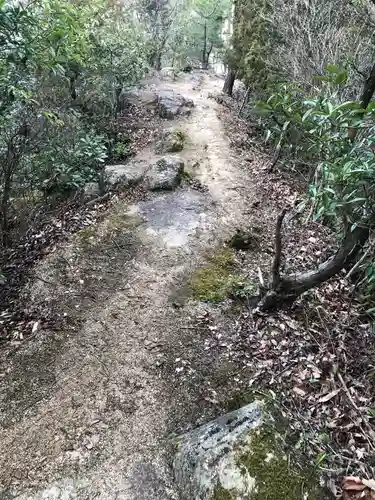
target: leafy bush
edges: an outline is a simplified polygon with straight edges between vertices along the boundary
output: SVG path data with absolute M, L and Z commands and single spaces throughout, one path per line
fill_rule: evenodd
M 0 202 L 2 242 L 6 243 L 9 219 L 12 215 L 12 201 L 31 192 L 42 192 L 46 197 L 74 189 L 98 177 L 103 163 L 112 152 L 113 144 L 118 140 L 119 130 L 115 122 L 117 114 L 121 111 L 119 97 L 123 88 L 136 83 L 143 75 L 146 67 L 145 34 L 133 16 L 120 7 L 109 7 L 105 0 L 74 3 L 63 0 L 37 0 L 27 3 L 15 3 L 8 0 L 0 0 Z
M 294 83 L 277 84 L 276 91 L 271 94 L 267 101 L 258 103 L 258 108 L 262 114 L 274 117 L 274 126 L 268 130 L 268 138 L 273 137 L 277 145 L 293 151 L 314 170 L 310 172 L 311 181 L 309 188 L 310 197 L 316 208 L 315 218 L 331 219 L 332 223 L 346 230 L 352 230 L 359 225 L 365 224 L 371 226 L 375 221 L 372 208 L 375 200 L 373 178 L 375 171 L 375 159 L 372 147 L 375 142 L 375 105 L 371 104 L 363 110 L 360 103 L 351 101 L 340 103 L 337 98 L 337 86 L 346 82 L 346 74 L 340 67 L 330 66 L 323 80 L 327 82 L 326 88 L 321 90 L 320 94 L 312 98 Z M 350 137 L 350 130 L 357 131 L 355 142 Z

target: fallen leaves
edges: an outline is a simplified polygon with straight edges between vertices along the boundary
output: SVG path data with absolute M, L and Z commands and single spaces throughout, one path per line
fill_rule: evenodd
M 342 495 L 342 500 L 375 500 L 375 479 L 366 480 L 356 476 L 347 476 L 343 478 L 342 487 L 343 492 Z
M 339 388 L 337 389 L 336 389 L 323 396 L 318 399 L 318 403 L 325 403 L 329 401 L 333 398 L 339 393 L 341 389 Z

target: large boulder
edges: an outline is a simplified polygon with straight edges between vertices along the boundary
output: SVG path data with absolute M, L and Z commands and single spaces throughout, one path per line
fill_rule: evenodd
M 139 160 L 135 160 L 123 165 L 106 165 L 104 172 L 105 185 L 110 189 L 117 188 L 127 188 L 142 181 L 150 165 L 145 161 Z
M 172 128 L 164 132 L 163 134 L 156 144 L 155 151 L 160 154 L 163 153 L 173 153 L 181 151 L 184 147 L 185 137 L 184 133 L 180 130 Z
M 153 191 L 158 190 L 170 190 L 176 188 L 180 184 L 184 168 L 184 163 L 179 157 L 171 156 L 161 158 L 161 159 L 156 162 L 147 173 L 147 177 L 148 188 Z
M 193 101 L 184 97 L 183 96 L 172 91 L 163 91 L 159 93 L 157 99 L 157 104 L 158 112 L 160 117 L 168 119 L 172 119 L 179 115 L 185 115 L 183 116 L 190 115 L 191 109 L 194 105 Z
M 153 91 L 148 89 L 132 89 L 130 90 L 123 91 L 120 97 L 120 100 L 123 108 L 125 108 L 127 104 L 137 104 L 141 105 L 150 109 L 155 108 L 158 98 L 157 94 Z
M 175 478 L 179 491 L 181 500 L 299 500 L 327 499 L 332 497 L 320 488 L 315 468 L 303 468 L 294 448 L 286 449 L 288 427 L 281 417 L 276 418 L 267 410 L 262 402 L 255 402 L 218 418 L 178 438 L 176 444 L 176 452 L 173 465 Z
M 234 499 L 248 498 L 253 490 L 255 481 L 248 472 L 244 472 L 237 459 L 238 455 L 248 444 L 251 431 L 261 425 L 261 408 L 259 403 L 253 403 L 240 409 L 227 414 L 196 429 L 184 435 L 177 439 L 177 451 L 173 464 L 175 479 L 181 493 L 181 500 L 214 500 L 215 491 L 225 490 L 234 495 Z

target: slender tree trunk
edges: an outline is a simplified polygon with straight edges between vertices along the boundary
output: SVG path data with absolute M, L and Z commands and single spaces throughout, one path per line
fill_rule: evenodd
M 1 236 L 3 247 L 7 246 L 9 239 L 8 231 L 9 227 L 9 217 L 8 213 L 9 209 L 9 203 L 11 192 L 14 169 L 16 162 L 16 156 L 14 148 L 13 139 L 11 139 L 8 143 L 7 149 L 6 164 L 3 171 L 3 186 L 0 203 L 0 216 Z
M 122 106 L 121 103 L 121 97 L 122 89 L 123 89 L 122 85 L 118 85 L 115 90 L 115 119 L 121 111 Z
M 10 193 L 11 183 L 11 179 L 10 175 L 6 175 L 5 182 L 3 187 L 3 191 L 1 199 L 0 209 L 1 225 L 1 236 L 3 247 L 7 246 L 8 240 L 8 212 Z
M 210 47 L 207 51 L 206 56 L 206 60 L 207 68 L 208 70 L 210 57 L 213 47 L 213 44 L 211 43 Z
M 231 97 L 233 93 L 233 88 L 236 77 L 236 72 L 233 70 L 229 69 L 227 74 L 226 77 L 223 88 L 223 93 L 224 93 Z
M 370 74 L 365 83 L 361 98 L 361 108 L 366 109 L 371 100 L 373 95 L 375 91 L 375 62 L 371 70 Z
M 157 55 L 156 53 L 155 64 L 155 69 L 159 71 L 162 69 L 162 56 L 161 52 L 158 51 Z
M 372 98 L 375 91 L 375 62 L 371 69 L 370 74 L 366 80 L 364 86 L 360 101 L 362 109 L 366 109 L 368 106 Z M 348 133 L 349 138 L 353 141 L 356 137 L 358 130 L 357 128 L 349 128 Z
M 204 25 L 204 37 L 203 41 L 202 60 L 202 69 L 204 69 L 204 70 L 208 69 L 207 52 L 207 23 L 205 20 Z
M 250 91 L 250 89 L 248 86 L 247 88 L 244 96 L 240 107 L 238 111 L 238 116 L 240 117 L 242 113 L 244 107 L 248 100 L 249 95 Z

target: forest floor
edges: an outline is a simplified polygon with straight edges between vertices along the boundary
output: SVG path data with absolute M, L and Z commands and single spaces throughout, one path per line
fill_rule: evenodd
M 3 345 L 0 354 L 0 499 L 40 500 L 45 499 L 159 500 L 178 499 L 170 473 L 170 438 L 250 401 L 256 393 L 273 400 L 289 420 L 297 446 L 322 473 L 331 490 L 339 496 L 337 477 L 351 473 L 374 477 L 371 459 L 374 448 L 372 414 L 367 410 L 375 406 L 373 377 L 375 373 L 373 332 L 362 319 L 351 296 L 352 286 L 343 276 L 303 298 L 290 310 L 268 315 L 254 314 L 246 298 L 258 288 L 259 273 L 266 279 L 272 262 L 274 224 L 279 210 L 301 198 L 299 183 L 281 173 L 268 174 L 269 156 L 257 145 L 251 126 L 236 117 L 234 100 L 224 107 L 211 97 L 222 89 L 221 78 L 199 74 L 157 84 L 159 89 L 172 89 L 195 102 L 191 116 L 177 121 L 187 141 L 181 154 L 189 176 L 180 189 L 168 193 L 151 194 L 139 187 L 124 197 L 114 197 L 98 216 L 87 216 L 85 228 L 77 231 L 63 244 L 57 244 L 33 267 L 33 276 L 23 294 L 34 311 L 48 306 L 50 317 L 59 318 L 61 326 L 53 329 L 35 319 L 29 336 L 14 338 Z M 285 224 L 283 269 L 297 270 L 314 266 L 333 250 L 329 230 L 292 211 Z M 252 233 L 254 244 L 248 252 L 229 250 L 225 244 L 238 227 Z M 218 289 L 235 282 L 246 288 L 236 296 L 218 297 Z M 152 164 L 158 157 L 148 145 L 138 155 Z

